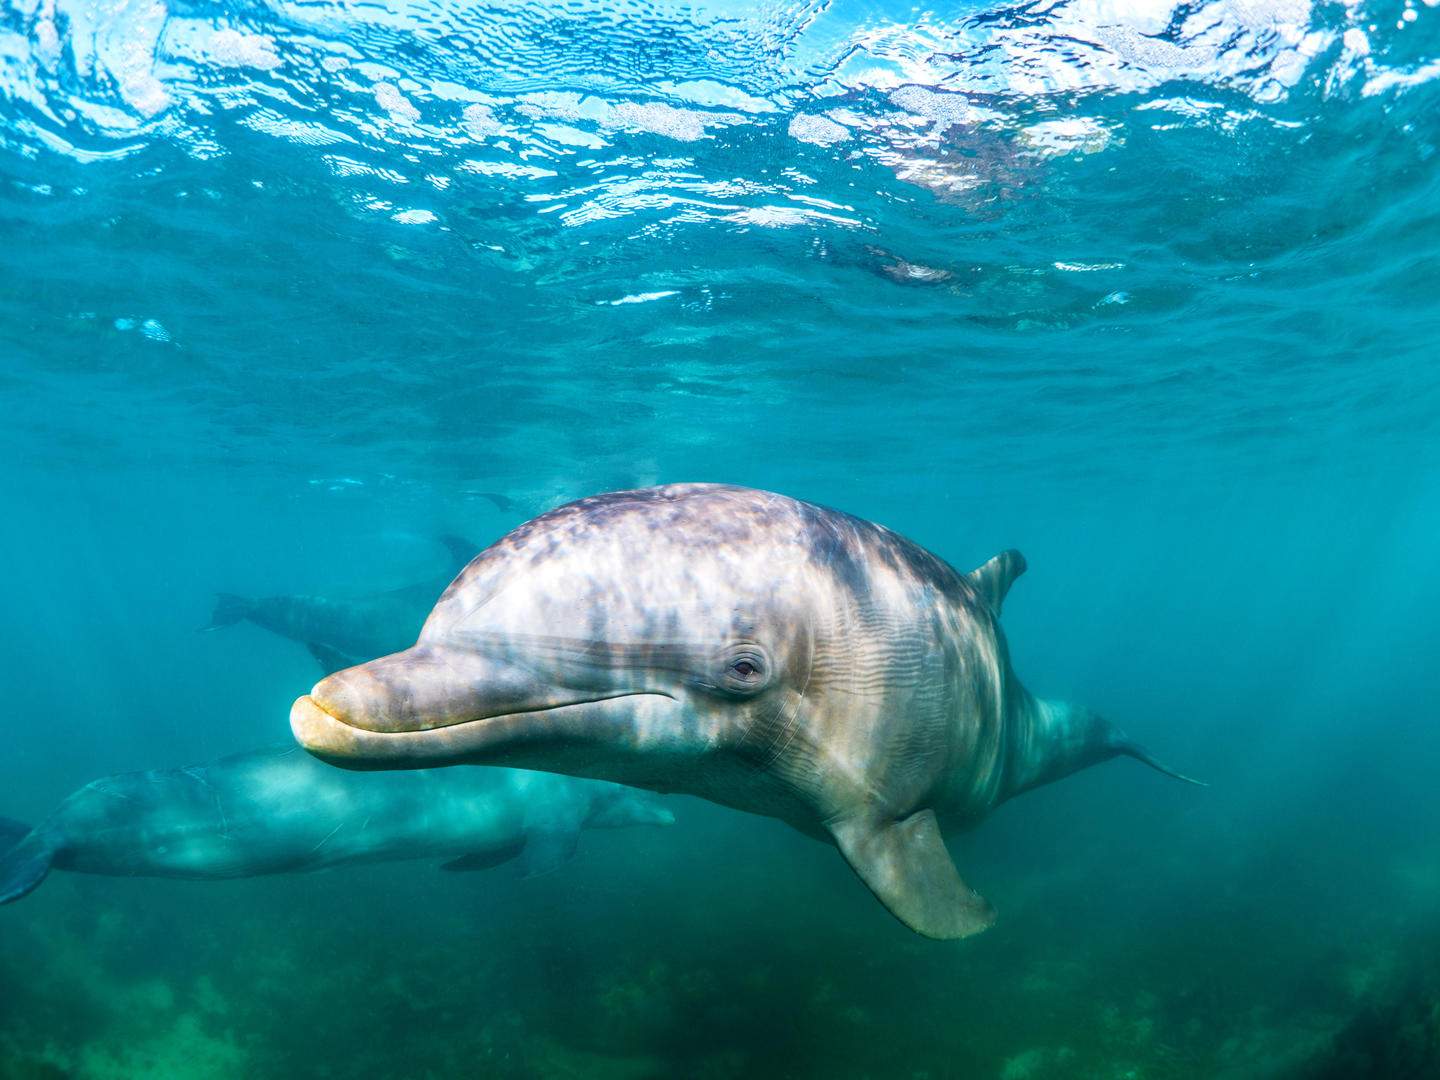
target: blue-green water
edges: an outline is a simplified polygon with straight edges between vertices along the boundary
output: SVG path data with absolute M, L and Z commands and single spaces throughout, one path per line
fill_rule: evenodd
M 57 875 L 0 914 L 0 1076 L 1138 1077 L 1431 1076 L 1440 1065 L 1434 966 L 1440 934 L 1440 679 L 1435 538 L 1440 522 L 1440 12 L 1423 2 L 967 5 L 591 2 L 480 5 L 20 0 L 0 9 L 0 732 L 0 815 L 34 821 L 96 775 L 195 762 L 285 738 L 288 706 L 317 676 L 303 648 L 247 625 L 201 635 L 216 592 L 354 594 L 441 574 L 444 532 L 487 543 L 535 512 L 594 491 L 681 480 L 723 480 L 778 490 L 886 523 L 965 569 L 1012 545 L 1030 560 L 1004 611 L 1017 671 L 1035 691 L 1097 706 L 1211 788 L 1200 792 L 1116 762 L 1021 798 L 956 845 L 969 878 L 1001 911 L 996 928 L 958 946 L 921 940 L 890 920 L 831 850 L 770 821 L 679 798 L 672 830 L 587 834 L 577 860 L 551 876 L 441 875 L 424 862 L 217 884 Z

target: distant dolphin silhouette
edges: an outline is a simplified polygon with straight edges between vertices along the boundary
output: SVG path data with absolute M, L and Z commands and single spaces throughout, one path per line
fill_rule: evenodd
M 519 856 L 529 874 L 553 869 L 573 851 L 581 828 L 671 824 L 674 816 L 649 795 L 618 785 L 501 768 L 362 775 L 331 768 L 289 743 L 186 768 L 120 774 L 95 781 L 72 794 L 36 829 L 0 817 L 0 905 L 21 898 L 40 884 L 51 868 L 91 874 L 199 879 L 219 879 L 311 871 L 344 864 L 417 859 L 446 859 L 443 870 L 481 870 Z
M 401 648 L 420 625 L 435 597 L 478 550 L 478 546 L 460 537 L 446 535 L 439 538 L 450 554 L 450 566 L 442 576 L 399 588 L 342 599 L 303 594 L 285 594 L 253 599 L 229 593 L 219 593 L 210 622 L 200 630 L 213 631 L 245 620 L 306 646 L 326 674 L 354 664 L 361 660 Z
M 513 499 L 501 493 L 486 491 L 466 490 L 461 493 L 467 497 L 483 499 L 489 502 L 503 513 L 508 513 L 516 509 L 517 504 Z
M 1177 777 L 1100 716 L 1079 706 L 1033 698 L 1012 673 L 998 619 L 1003 597 L 1026 564 L 1018 552 L 1006 552 L 967 575 L 884 527 L 776 494 L 723 485 L 682 484 L 584 498 L 525 523 L 478 556 L 441 596 L 413 648 L 326 677 L 292 708 L 292 727 L 301 744 L 326 760 L 356 768 L 406 768 L 471 762 L 511 764 L 694 794 L 737 808 L 781 818 L 807 834 L 832 842 L 883 904 L 911 929 L 935 938 L 962 938 L 992 924 L 993 910 L 961 880 L 942 840 L 942 828 L 970 825 L 1016 794 L 1122 753 Z

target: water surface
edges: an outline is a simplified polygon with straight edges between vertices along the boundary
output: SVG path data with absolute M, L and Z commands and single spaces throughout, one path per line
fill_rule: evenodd
M 749 483 L 839 507 L 897 528 L 964 569 L 1015 545 L 1032 565 L 1005 606 L 1016 670 L 1032 689 L 1099 707 L 1211 789 L 1197 793 L 1119 761 L 1023 798 L 955 847 L 967 876 L 1002 912 L 995 930 L 956 947 L 923 941 L 890 921 L 834 854 L 778 824 L 679 799 L 674 830 L 587 835 L 575 864 L 546 878 L 439 874 L 423 863 L 220 885 L 58 876 L 0 917 L 0 1076 L 301 1075 L 1148 1077 L 1430 1076 L 1440 882 L 1436 647 L 1440 292 L 1440 14 L 1427 3 L 959 4 L 927 9 L 892 3 L 322 3 L 19 0 L 0 12 L 0 520 L 4 576 L 0 814 L 37 820 L 75 786 L 108 772 L 185 764 L 283 738 L 289 702 L 316 677 L 304 650 L 251 628 L 201 635 L 215 591 L 361 593 L 439 573 L 443 532 L 487 543 L 534 512 L 593 491 L 686 479 Z

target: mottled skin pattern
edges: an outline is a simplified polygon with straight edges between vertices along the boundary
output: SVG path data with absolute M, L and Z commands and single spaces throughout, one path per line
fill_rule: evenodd
M 399 768 L 470 762 L 504 763 L 699 795 L 732 807 L 781 818 L 810 835 L 835 842 L 857 873 L 895 915 L 920 933 L 948 939 L 974 933 L 992 922 L 990 907 L 959 880 L 939 830 L 973 824 L 1007 797 L 1116 754 L 1144 755 L 1092 712 L 1031 697 L 1012 674 L 998 621 L 1000 601 L 1025 561 L 1010 551 L 968 576 L 885 527 L 779 495 L 723 485 L 687 484 L 596 496 L 563 506 L 521 526 L 477 557 L 440 597 L 414 648 L 325 678 L 291 710 L 299 742 L 325 759 L 355 768 Z
M 417 859 L 460 860 L 454 869 L 477 869 L 519 855 L 533 871 L 547 869 L 572 850 L 580 828 L 670 823 L 674 817 L 651 796 L 632 788 L 541 773 L 506 769 L 437 770 L 365 775 L 332 769 L 290 744 L 228 757 L 202 766 L 121 774 L 97 780 L 69 796 L 52 815 L 9 850 L 0 851 L 0 902 L 16 899 L 35 886 L 50 867 L 89 874 L 211 879 L 311 871 L 344 864 Z

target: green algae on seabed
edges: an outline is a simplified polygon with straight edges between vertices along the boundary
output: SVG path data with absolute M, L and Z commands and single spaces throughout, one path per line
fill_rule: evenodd
M 841 890 L 850 883 L 824 849 L 778 827 L 715 810 L 664 836 L 616 875 L 617 856 L 633 850 L 617 834 L 589 847 L 562 873 L 524 882 L 504 874 L 446 875 L 421 865 L 400 876 L 381 866 L 316 876 L 223 883 L 189 883 L 60 876 L 41 896 L 0 911 L 0 1079 L 29 1078 L 51 1071 L 103 1080 L 139 1071 L 170 1076 L 355 1076 L 617 1077 L 687 1076 L 734 1080 L 764 1072 L 796 1078 L 927 1076 L 934 1080 L 1272 1080 L 1290 1077 L 1299 1062 L 1326 1064 L 1317 1054 L 1359 1009 L 1367 1016 L 1336 1043 L 1352 1062 L 1357 1043 L 1382 1041 L 1391 1017 L 1424 1034 L 1424 1016 L 1406 1014 L 1400 976 L 1435 943 L 1412 934 L 1434 895 L 1428 876 L 1407 864 L 1395 877 L 1409 900 L 1368 918 L 1321 895 L 1302 918 L 1260 896 L 1226 937 L 1216 938 L 1214 913 L 1162 897 L 1167 921 L 1148 929 L 1140 953 L 1129 920 L 1113 913 L 1115 890 L 1100 889 L 1091 908 L 1057 910 L 1053 895 L 1087 896 L 1068 868 L 995 877 L 1010 898 L 1011 920 L 959 950 L 939 950 L 870 915 L 869 897 Z M 710 828 L 744 852 L 717 877 Z M 1328 941 L 1323 966 L 1307 968 L 1317 935 Z M 1328 868 L 1332 850 L 1313 851 L 1315 874 Z M 1237 872 L 1236 896 L 1250 897 L 1252 883 Z
M 690 964 L 639 952 L 615 956 L 613 965 L 564 973 L 564 991 L 456 946 L 474 939 L 461 920 L 437 915 L 429 938 L 411 937 L 396 956 L 351 939 L 342 921 L 281 937 L 274 917 L 240 915 L 246 906 L 265 911 L 285 894 L 255 889 L 260 906 L 221 899 L 214 913 L 219 920 L 201 955 L 165 974 L 134 975 L 136 950 L 159 950 L 168 936 L 163 922 L 126 908 L 58 927 L 34 918 L 40 940 L 20 944 L 60 962 L 31 987 L 23 1018 L 0 1029 L 0 1078 L 31 1080 L 60 1075 L 91 1080 L 138 1076 L 193 1077 L 350 1076 L 362 1073 L 433 1078 L 454 1075 L 626 1079 L 682 1075 L 709 1080 L 739 1080 L 770 1069 L 787 1076 L 983 1077 L 993 1080 L 1271 1080 L 1314 1051 L 1342 1022 L 1335 1014 L 1278 1013 L 1235 1002 L 1200 1012 L 1126 985 L 1122 969 L 1098 970 L 1094 955 L 1050 963 L 987 996 L 994 1017 L 984 1025 L 1008 1049 L 985 1067 L 950 1071 L 914 1044 L 888 1042 L 883 1001 L 865 997 L 863 984 L 799 964 L 731 967 L 695 948 Z M 1307 1080 L 1337 1080 L 1357 1060 L 1358 1031 L 1381 1032 L 1394 1014 L 1377 1008 L 1337 1038 L 1336 1068 L 1304 1075 Z M 996 977 L 986 957 L 970 950 L 966 973 L 982 982 Z M 946 1015 L 942 985 L 923 998 L 935 1023 Z M 71 1008 L 86 1017 L 81 1026 L 60 1029 L 50 1014 Z M 1068 1041 L 1022 1043 L 1028 1032 L 1066 1031 Z M 1406 1012 L 1406 1025 L 1429 1034 L 1423 1012 Z M 1436 980 L 1416 975 L 1434 1007 Z M 802 1032 L 805 1042 L 785 1048 L 786 1031 Z M 840 1038 L 842 1053 L 809 1041 Z M 1387 954 L 1374 962 L 1387 972 L 1397 962 Z M 1426 1045 L 1413 1033 L 1396 1045 Z
M 1440 933 L 1431 933 L 1418 937 L 1378 964 L 1379 972 L 1355 1015 L 1290 1080 L 1431 1080 L 1440 1075 Z

